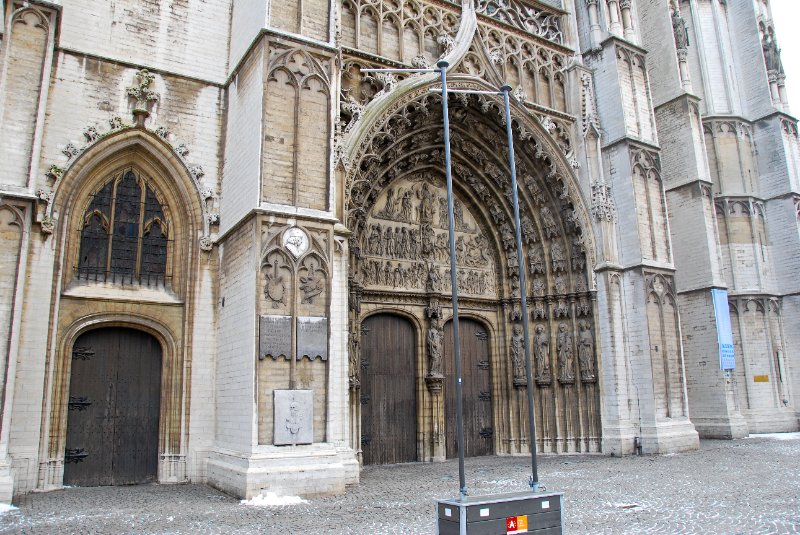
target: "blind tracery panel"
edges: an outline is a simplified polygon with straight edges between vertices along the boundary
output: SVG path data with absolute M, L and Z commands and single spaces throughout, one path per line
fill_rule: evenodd
M 168 226 L 163 207 L 155 192 L 144 178 L 131 168 L 111 178 L 95 193 L 83 216 L 80 231 L 80 251 L 77 268 L 77 279 L 129 284 L 162 285 L 168 281 L 167 258 L 170 244 Z

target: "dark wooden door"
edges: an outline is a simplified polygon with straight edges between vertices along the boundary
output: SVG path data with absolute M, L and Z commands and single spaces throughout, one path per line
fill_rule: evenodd
M 465 441 L 464 456 L 471 457 L 493 454 L 493 437 L 489 340 L 487 329 L 477 321 L 460 317 L 459 327 L 461 343 L 464 429 Z M 446 379 L 445 392 L 446 441 L 446 454 L 449 459 L 457 456 L 455 365 L 453 347 L 453 325 L 451 320 L 444 325 L 444 362 Z
M 409 321 L 395 315 L 379 314 L 362 321 L 361 354 L 361 445 L 364 464 L 386 464 L 417 461 L 416 440 L 416 395 L 415 390 L 416 340 L 414 327 Z
M 123 485 L 151 482 L 157 479 L 158 457 L 158 438 L 162 352 L 159 342 L 148 333 L 126 328 L 104 328 L 87 332 L 80 336 L 73 345 L 64 476 L 64 484 L 80 486 Z

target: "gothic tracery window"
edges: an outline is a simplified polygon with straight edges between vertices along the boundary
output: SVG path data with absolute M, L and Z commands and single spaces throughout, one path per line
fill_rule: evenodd
M 77 279 L 115 282 L 119 283 L 164 284 L 167 278 L 167 258 L 169 242 L 169 227 L 162 205 L 155 192 L 146 179 L 132 169 L 128 169 L 114 176 L 95 193 L 81 219 L 80 236 L 80 250 L 77 268 Z

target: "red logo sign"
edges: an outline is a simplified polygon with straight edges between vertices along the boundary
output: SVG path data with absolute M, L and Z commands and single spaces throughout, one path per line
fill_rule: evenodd
M 528 519 L 526 515 L 522 516 L 508 517 L 506 520 L 506 533 L 511 534 L 528 533 Z

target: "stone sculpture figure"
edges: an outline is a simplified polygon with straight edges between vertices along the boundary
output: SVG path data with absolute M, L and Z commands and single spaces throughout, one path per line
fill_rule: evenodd
M 360 356 L 360 342 L 357 330 L 350 331 L 349 342 L 349 353 L 348 357 L 349 367 L 349 380 L 351 388 L 358 388 L 360 385 L 360 368 L 359 364 Z
M 551 380 L 551 375 L 549 363 L 550 350 L 549 348 L 550 338 L 544 325 L 538 324 L 535 329 L 534 341 L 533 341 L 536 372 L 536 381 L 540 384 L 549 384 Z
M 585 382 L 590 382 L 595 380 L 594 359 L 594 342 L 592 333 L 589 324 L 585 321 L 581 321 L 579 324 L 578 355 L 581 380 Z
M 409 189 L 403 193 L 401 204 L 401 211 L 400 216 L 403 221 L 409 222 L 413 222 L 412 215 L 413 210 L 412 197 L 412 193 Z
M 515 386 L 525 386 L 527 383 L 525 371 L 524 342 L 521 325 L 514 325 L 510 345 L 512 365 L 513 365 L 513 381 Z
M 770 29 L 764 36 L 762 44 L 763 52 L 767 69 L 769 71 L 773 71 L 783 75 L 784 70 L 780 56 L 780 50 L 778 49 L 777 42 L 774 35 L 774 32 Z
M 387 227 L 384 232 L 384 252 L 386 256 L 390 258 L 394 257 L 395 253 L 395 245 L 394 234 L 391 227 Z
M 427 341 L 429 361 L 429 372 L 428 376 L 439 378 L 443 377 L 442 368 L 442 347 L 443 335 L 438 318 L 433 318 L 428 332 Z
M 572 337 L 567 330 L 567 326 L 564 322 L 559 325 L 559 330 L 557 338 L 558 376 L 559 382 L 563 384 L 572 384 L 574 380 L 573 364 L 574 358 L 572 343 Z
M 427 183 L 423 183 L 421 190 L 417 193 L 420 200 L 419 213 L 419 220 L 420 224 L 425 224 L 429 225 L 433 223 L 433 221 L 435 210 L 435 204 L 437 196 L 429 187 Z
M 681 16 L 679 11 L 676 8 L 672 13 L 672 23 L 677 50 L 684 50 L 688 48 L 690 44 L 688 34 L 687 26 L 685 21 Z
M 567 267 L 565 254 L 562 246 L 559 241 L 554 241 L 551 245 L 551 257 L 553 269 L 556 272 L 562 271 L 566 271 Z

